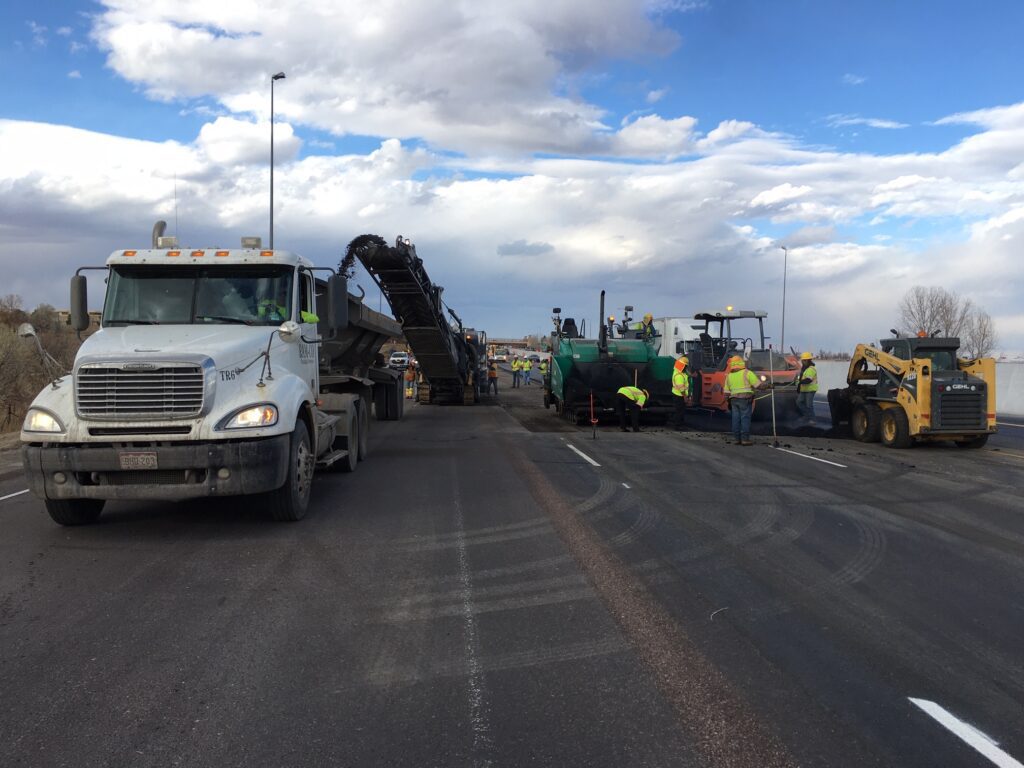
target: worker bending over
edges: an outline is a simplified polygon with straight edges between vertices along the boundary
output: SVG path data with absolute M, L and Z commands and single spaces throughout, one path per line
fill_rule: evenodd
M 815 394 L 818 390 L 818 380 L 816 368 L 813 361 L 813 355 L 809 352 L 805 352 L 800 355 L 801 363 L 801 371 L 799 375 L 798 392 L 796 404 L 801 415 L 811 423 L 815 422 L 814 407 Z
M 736 444 L 747 445 L 753 444 L 750 438 L 750 425 L 753 405 L 754 391 L 762 387 L 762 383 L 756 374 L 748 370 L 742 357 L 735 356 L 729 359 L 729 372 L 725 378 L 724 393 L 729 400 L 732 422 L 732 429 Z
M 619 418 L 620 428 L 624 432 L 628 431 L 626 424 L 626 412 L 629 411 L 633 432 L 640 432 L 639 421 L 641 411 L 649 397 L 649 391 L 632 386 L 625 386 L 618 389 L 616 397 L 616 410 Z
M 684 354 L 675 361 L 671 380 L 674 405 L 674 411 L 668 423 L 678 431 L 683 431 L 685 427 L 685 419 L 686 401 L 690 394 L 690 378 L 687 370 L 688 359 Z

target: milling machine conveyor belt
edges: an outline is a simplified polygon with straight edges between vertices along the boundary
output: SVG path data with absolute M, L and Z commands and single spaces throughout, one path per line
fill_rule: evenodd
M 431 283 L 420 258 L 416 255 L 415 246 L 399 237 L 393 248 L 377 235 L 360 235 L 349 244 L 344 264 L 357 258 L 387 298 L 423 374 L 429 381 L 450 380 L 462 381 L 466 378 L 467 358 L 458 336 L 451 328 L 444 315 L 441 299 L 442 288 Z

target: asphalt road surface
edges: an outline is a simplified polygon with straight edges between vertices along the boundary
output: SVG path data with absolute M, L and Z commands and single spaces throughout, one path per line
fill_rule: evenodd
M 413 406 L 402 423 L 373 422 L 370 457 L 355 473 L 318 476 L 309 517 L 296 524 L 271 523 L 256 502 L 111 503 L 96 526 L 71 529 L 54 525 L 17 476 L 0 481 L 0 766 L 950 766 L 1021 766 L 1024 742 L 1024 427 L 1009 425 L 981 451 L 929 446 L 900 451 L 823 437 L 758 438 L 755 447 L 729 446 L 720 432 L 640 432 L 570 427 L 542 408 L 537 386 L 501 392 L 500 402 L 473 407 Z

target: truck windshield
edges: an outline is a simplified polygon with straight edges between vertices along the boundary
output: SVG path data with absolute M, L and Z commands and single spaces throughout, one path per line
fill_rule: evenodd
M 111 268 L 103 317 L 103 325 L 146 324 L 216 324 L 277 325 L 292 317 L 293 271 L 291 267 L 279 265 L 244 265 L 164 267 L 148 265 L 119 265 Z

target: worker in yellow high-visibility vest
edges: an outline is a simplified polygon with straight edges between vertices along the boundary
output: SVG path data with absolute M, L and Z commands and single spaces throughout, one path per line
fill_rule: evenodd
M 678 431 L 685 430 L 685 412 L 688 398 L 690 394 L 690 377 L 687 370 L 688 359 L 684 354 L 675 361 L 671 380 L 673 400 L 675 407 L 672 417 L 668 420 L 668 425 L 673 427 Z
M 729 401 L 732 420 L 732 429 L 736 445 L 752 445 L 750 438 L 750 425 L 753 405 L 754 391 L 762 387 L 762 382 L 757 375 L 747 369 L 743 357 L 735 356 L 729 359 L 729 372 L 725 378 L 724 392 Z
M 511 367 L 513 380 L 512 383 L 512 388 L 516 388 L 519 387 L 521 371 L 521 361 L 518 355 L 515 355 L 511 363 Z
M 816 368 L 813 361 L 813 355 L 809 352 L 805 352 L 800 355 L 802 369 L 798 377 L 798 392 L 796 404 L 801 415 L 812 423 L 815 421 L 814 410 L 814 404 L 815 394 L 818 390 L 818 378 Z
M 521 369 L 524 381 L 526 386 L 529 386 L 531 381 L 533 362 L 529 357 L 525 357 L 521 364 Z
M 649 391 L 632 386 L 625 386 L 618 389 L 616 397 L 616 410 L 618 415 L 621 431 L 628 431 L 626 424 L 626 411 L 629 410 L 633 432 L 640 432 L 639 421 L 640 413 L 649 398 Z

